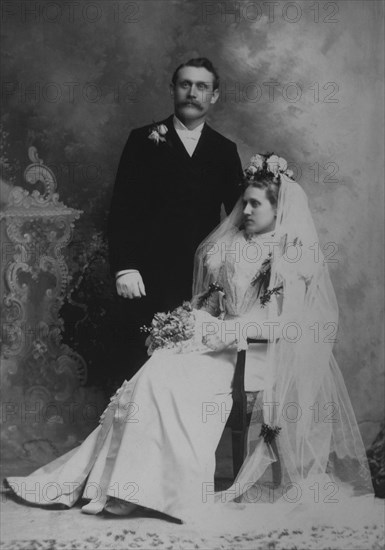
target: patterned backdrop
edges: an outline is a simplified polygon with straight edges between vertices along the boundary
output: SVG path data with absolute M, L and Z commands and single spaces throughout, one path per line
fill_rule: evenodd
M 76 225 L 70 252 L 70 266 L 73 277 L 62 312 L 66 322 L 66 341 L 85 358 L 88 366 L 88 384 L 109 384 L 109 350 L 114 344 L 114 288 L 107 272 L 105 235 L 106 219 L 118 160 L 130 129 L 167 116 L 173 109 L 168 87 L 172 72 L 179 63 L 194 56 L 207 56 L 218 66 L 222 80 L 220 100 L 211 113 L 210 124 L 237 143 L 243 164 L 256 151 L 274 151 L 287 158 L 308 195 L 337 293 L 342 316 L 336 351 L 366 443 L 373 439 L 383 415 L 382 294 L 383 212 L 383 144 L 381 104 L 383 90 L 382 51 L 378 40 L 381 28 L 382 3 L 377 1 L 291 2 L 249 2 L 178 0 L 55 2 L 8 2 L 3 4 L 4 39 L 2 53 L 3 203 L 12 184 L 24 185 L 22 173 L 28 163 L 27 148 L 33 144 L 57 178 L 61 201 L 84 212 Z

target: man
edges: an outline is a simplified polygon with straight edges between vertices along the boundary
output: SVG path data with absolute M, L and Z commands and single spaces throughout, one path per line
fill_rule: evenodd
M 118 321 L 122 325 L 123 345 L 119 359 L 125 379 L 132 376 L 147 358 L 140 326 L 150 323 L 155 312 L 170 310 L 191 297 L 194 252 L 199 244 L 219 222 L 222 202 L 229 213 L 239 196 L 242 170 L 236 145 L 206 124 L 206 115 L 219 98 L 219 77 L 211 62 L 205 58 L 195 58 L 181 65 L 175 70 L 170 88 L 174 103 L 174 114 L 161 122 L 133 130 L 128 139 L 119 164 L 109 218 L 108 231 L 111 271 L 116 280 L 116 287 L 122 306 Z

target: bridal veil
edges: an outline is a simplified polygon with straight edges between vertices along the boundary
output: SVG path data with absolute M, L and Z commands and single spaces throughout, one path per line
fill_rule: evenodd
M 246 458 L 233 484 L 227 491 L 217 494 L 217 499 L 251 503 L 264 501 L 309 502 L 318 497 L 325 502 L 341 501 L 341 496 L 371 495 L 373 490 L 364 446 L 344 381 L 333 353 L 338 327 L 338 307 L 326 260 L 323 255 L 305 192 L 292 178 L 287 171 L 277 169 L 280 179 L 275 230 L 271 250 L 271 273 L 269 287 L 268 315 L 269 337 L 267 353 L 267 373 L 262 399 L 255 400 L 248 432 Z M 232 212 L 201 244 L 196 253 L 194 272 L 193 295 L 198 296 L 217 280 L 225 254 L 231 253 L 232 236 L 242 228 L 243 206 L 241 197 Z M 276 460 L 280 461 L 282 476 L 279 486 L 270 486 L 267 497 L 265 480 L 269 465 Z M 261 435 L 261 420 L 263 412 L 263 423 L 280 432 L 275 440 L 277 453 Z M 240 347 L 246 347 L 247 328 L 245 323 L 241 335 Z M 249 327 L 253 318 L 249 316 L 247 322 Z

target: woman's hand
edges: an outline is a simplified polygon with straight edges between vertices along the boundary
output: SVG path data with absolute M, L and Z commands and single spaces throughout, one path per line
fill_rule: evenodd
M 228 342 L 224 342 L 218 334 L 209 334 L 204 336 L 203 335 L 202 341 L 204 345 L 205 345 L 214 351 L 221 351 L 227 348 L 232 345 L 236 344 L 238 341 L 234 338 L 228 339 L 229 341 Z

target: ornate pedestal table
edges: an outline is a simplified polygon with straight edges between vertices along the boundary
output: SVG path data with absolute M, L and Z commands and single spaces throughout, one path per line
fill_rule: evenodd
M 57 454 L 81 441 L 97 423 L 98 418 L 104 407 L 104 400 L 100 391 L 84 387 L 87 375 L 87 367 L 82 357 L 62 341 L 63 321 L 60 315 L 70 276 L 67 265 L 68 254 L 75 222 L 83 212 L 68 207 L 59 201 L 54 173 L 38 158 L 36 148 L 30 148 L 29 156 L 32 163 L 25 169 L 24 180 L 31 186 L 44 187 L 40 192 L 37 188 L 31 191 L 16 186 L 12 189 L 7 206 L 0 214 L 2 255 L 1 270 L 1 288 L 2 304 L 1 325 L 2 349 L 1 353 L 2 443 L 6 461 L 11 461 L 15 454 L 24 457 L 27 463 L 42 464 Z

